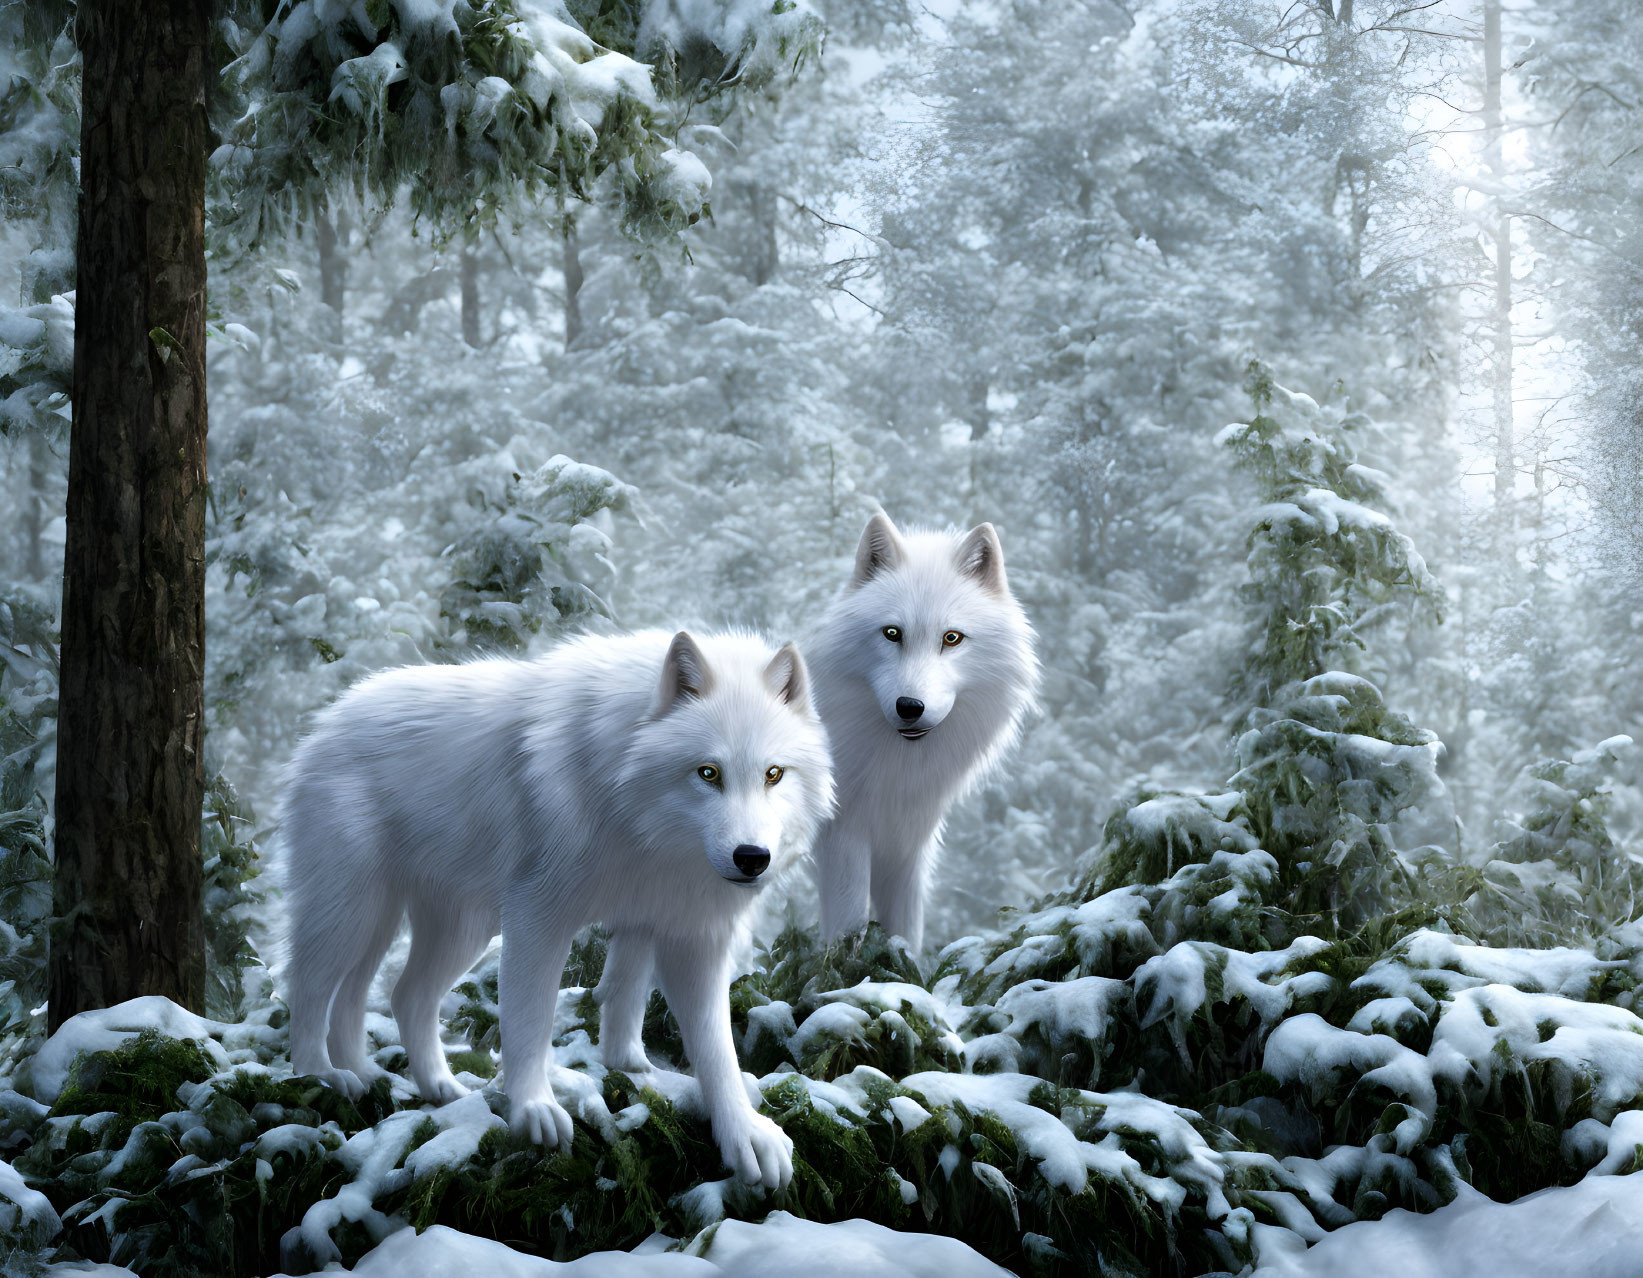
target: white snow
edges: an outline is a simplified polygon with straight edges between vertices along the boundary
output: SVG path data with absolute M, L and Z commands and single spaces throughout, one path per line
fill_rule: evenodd
M 1378 1221 L 1360 1221 L 1341 1227 L 1310 1248 L 1292 1233 L 1269 1225 L 1255 1227 L 1261 1262 L 1253 1278 L 1520 1278 L 1577 1275 L 1581 1278 L 1636 1278 L 1643 1269 L 1643 1173 L 1622 1176 L 1592 1175 L 1572 1187 L 1547 1189 L 1507 1204 L 1496 1203 L 1464 1185 L 1457 1200 L 1425 1216 L 1396 1209 Z
M 569 1262 L 557 1262 L 516 1251 L 500 1243 L 436 1225 L 419 1234 L 407 1228 L 392 1234 L 362 1258 L 351 1272 L 364 1278 L 441 1278 L 461 1274 L 501 1278 L 762 1278 L 778 1274 L 785 1278 L 1000 1278 L 1008 1273 L 959 1241 L 938 1235 L 895 1231 L 863 1219 L 819 1224 L 776 1210 L 760 1224 L 728 1219 L 711 1226 L 679 1250 L 666 1250 L 674 1241 L 657 1235 L 630 1252 L 598 1251 Z
M 9 1163 L 0 1160 L 0 1234 L 31 1238 L 42 1244 L 56 1235 L 61 1226 L 58 1214 L 43 1194 L 27 1185 Z

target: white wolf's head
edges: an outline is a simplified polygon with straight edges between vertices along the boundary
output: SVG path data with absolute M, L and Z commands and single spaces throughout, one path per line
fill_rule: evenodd
M 902 532 L 881 512 L 870 519 L 859 544 L 852 579 L 828 619 L 837 641 L 829 645 L 829 659 L 852 667 L 847 672 L 867 682 L 888 730 L 914 744 L 930 734 L 965 734 L 980 749 L 991 749 L 1002 728 L 1012 728 L 1031 698 L 1037 677 L 1032 628 L 1007 586 L 1002 548 L 993 525 L 985 522 L 968 532 Z
M 694 637 L 682 631 L 674 637 L 661 666 L 651 715 L 636 733 L 623 770 L 631 778 L 643 777 L 644 809 L 638 820 L 648 842 L 676 853 L 699 852 L 724 881 L 750 886 L 776 880 L 781 870 L 805 856 L 833 804 L 833 786 L 826 734 L 811 704 L 807 671 L 798 650 L 790 644 L 774 652 L 756 636 L 737 634 Z

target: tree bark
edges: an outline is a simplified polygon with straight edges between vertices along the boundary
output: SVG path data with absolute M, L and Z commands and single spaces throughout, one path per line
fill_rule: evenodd
M 205 459 L 206 453 L 204 188 L 208 135 L 205 103 L 211 0 L 80 0 L 76 19 L 83 80 L 76 328 L 63 607 L 55 852 L 55 911 L 49 970 L 49 1024 L 54 1028 L 78 1012 L 150 993 L 201 1009 L 205 984 L 201 854 Z
M 464 249 L 461 256 L 460 272 L 461 331 L 464 342 L 471 348 L 479 348 L 481 344 L 480 302 L 478 287 L 478 260 L 472 249 Z

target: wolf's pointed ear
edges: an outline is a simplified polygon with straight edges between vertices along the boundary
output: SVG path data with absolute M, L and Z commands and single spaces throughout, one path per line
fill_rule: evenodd
M 973 578 L 986 589 L 1001 596 L 1007 592 L 1002 548 L 994 526 L 990 523 L 982 523 L 965 535 L 956 550 L 956 559 L 960 571 Z
M 664 714 L 682 697 L 701 698 L 712 689 L 713 675 L 697 643 L 687 632 L 681 631 L 674 636 L 663 663 L 657 700 L 654 711 L 657 716 Z
M 764 681 L 775 697 L 801 713 L 810 713 L 808 673 L 799 650 L 790 642 L 781 647 L 763 672 Z
M 904 556 L 904 547 L 899 533 L 888 516 L 881 511 L 872 516 L 863 533 L 857 549 L 852 586 L 859 586 L 880 573 L 900 564 Z

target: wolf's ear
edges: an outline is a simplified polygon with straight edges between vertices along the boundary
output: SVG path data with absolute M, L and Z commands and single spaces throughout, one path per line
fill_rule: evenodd
M 904 556 L 903 542 L 891 519 L 881 511 L 872 516 L 863 533 L 857 549 L 852 586 L 859 586 L 875 576 L 900 564 Z
M 701 698 L 711 690 L 713 683 L 712 673 L 696 641 L 687 632 L 681 631 L 674 636 L 663 663 L 657 700 L 654 711 L 657 716 L 664 714 L 682 697 Z
M 810 714 L 808 673 L 800 653 L 793 643 L 787 643 L 780 648 L 763 672 L 764 681 L 774 696 L 800 713 Z
M 1003 595 L 1007 590 L 1002 548 L 995 529 L 991 523 L 982 523 L 965 535 L 956 550 L 956 559 L 960 571 L 973 578 L 985 588 L 996 594 Z

